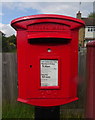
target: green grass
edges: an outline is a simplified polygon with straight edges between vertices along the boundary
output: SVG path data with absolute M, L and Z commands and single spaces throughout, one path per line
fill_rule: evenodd
M 34 119 L 34 107 L 33 106 L 21 103 L 17 103 L 14 105 L 12 105 L 7 103 L 3 105 L 2 112 L 2 118 L 30 118 Z
M 64 120 L 64 118 L 73 119 L 77 118 L 75 119 L 79 120 L 81 119 L 84 118 L 84 114 L 82 109 L 82 112 L 79 108 L 79 110 L 75 109 L 63 109 L 61 112 L 61 118 Z

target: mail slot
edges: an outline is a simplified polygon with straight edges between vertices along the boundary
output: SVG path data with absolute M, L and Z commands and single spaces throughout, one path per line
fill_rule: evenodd
M 84 22 L 81 20 L 74 18 L 66 16 L 61 15 L 43 14 L 41 15 L 34 15 L 18 18 L 12 21 L 11 24 L 13 28 L 17 31 L 17 47 L 18 69 L 18 101 L 29 104 L 37 106 L 55 106 L 64 104 L 69 103 L 73 101 L 78 100 L 77 94 L 77 90 L 78 68 L 78 36 L 79 28 L 84 26 Z

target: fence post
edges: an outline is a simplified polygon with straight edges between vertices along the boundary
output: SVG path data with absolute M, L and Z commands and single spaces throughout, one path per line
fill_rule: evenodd
M 87 45 L 87 81 L 86 96 L 86 101 L 85 116 L 86 118 L 90 118 L 94 119 L 95 117 L 95 41 L 91 41 L 93 42 L 89 42 Z

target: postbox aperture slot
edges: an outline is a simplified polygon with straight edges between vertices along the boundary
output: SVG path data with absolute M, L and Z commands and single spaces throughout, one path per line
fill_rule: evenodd
M 28 43 L 33 44 L 48 44 L 46 43 L 53 44 L 66 44 L 70 43 L 70 39 L 60 38 L 34 38 L 32 39 L 28 39 Z
M 41 87 L 47 88 L 48 87 L 58 87 L 58 59 L 47 59 L 49 60 L 45 59 L 41 59 L 40 62 L 40 83 Z

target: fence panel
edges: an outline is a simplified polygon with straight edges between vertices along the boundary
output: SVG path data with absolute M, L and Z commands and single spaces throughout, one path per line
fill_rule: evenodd
M 17 93 L 17 67 L 16 54 L 14 53 L 3 53 L 2 56 L 2 98 L 3 102 L 8 102 L 12 103 L 16 101 Z

